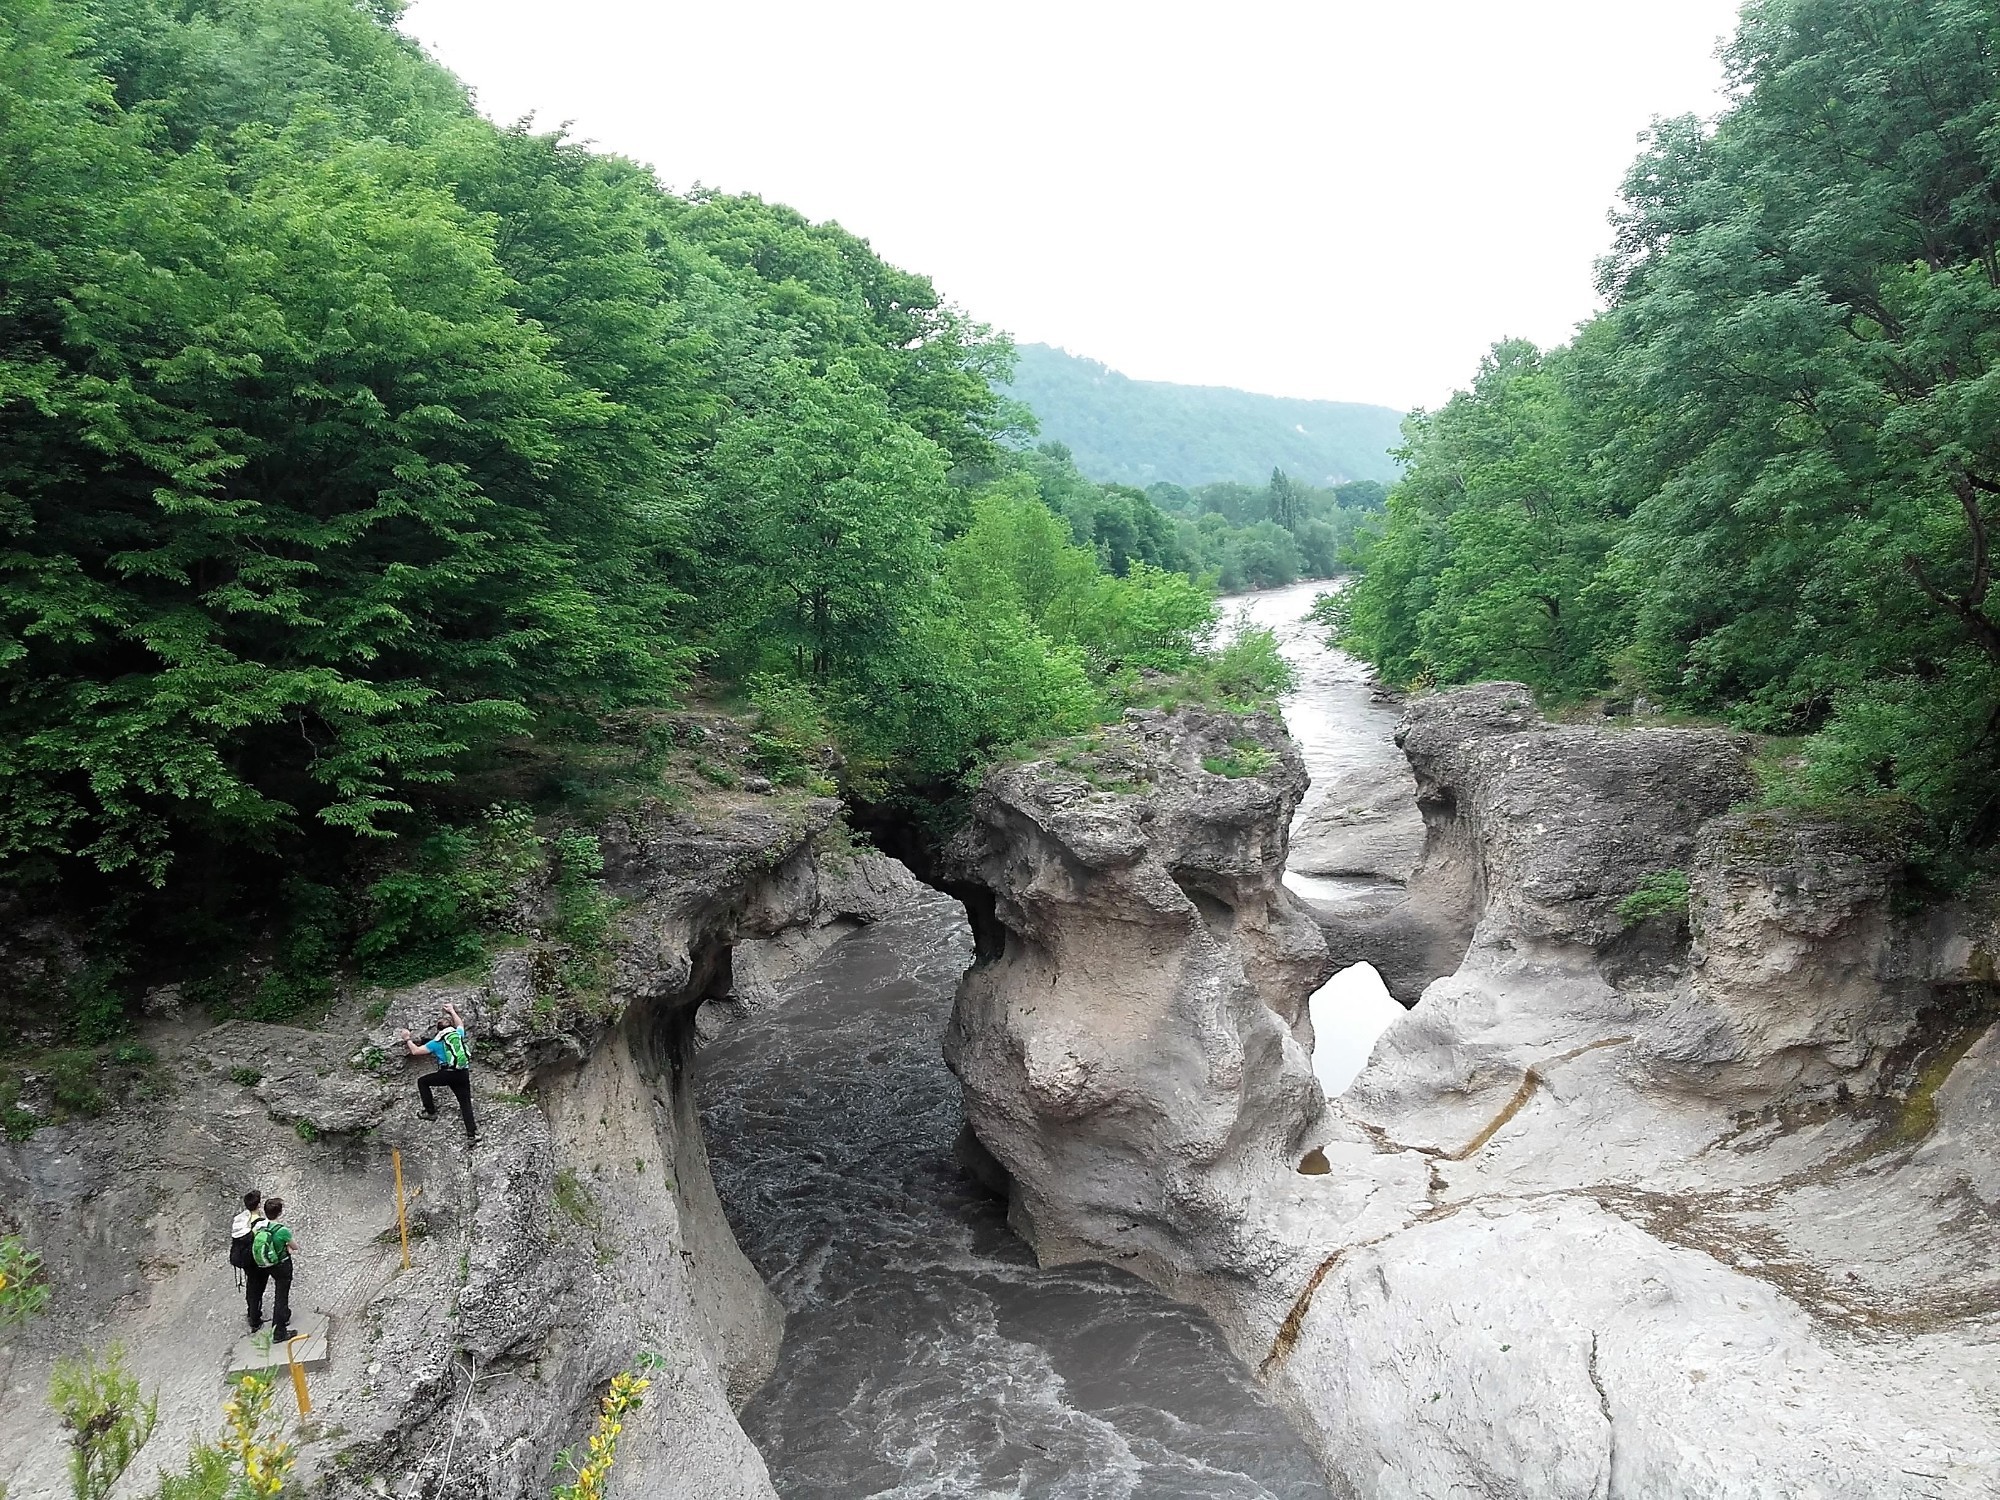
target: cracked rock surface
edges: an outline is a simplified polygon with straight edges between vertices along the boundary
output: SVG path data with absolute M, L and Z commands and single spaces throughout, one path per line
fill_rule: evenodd
M 1275 883 L 1303 778 L 1276 729 L 1195 711 L 1129 720 L 1117 778 L 1047 760 L 989 776 L 957 852 L 956 877 L 991 897 L 991 925 L 961 992 L 950 1045 L 973 1130 L 1005 1176 L 1017 1223 L 1047 1257 L 1111 1257 L 1204 1306 L 1300 1420 L 1337 1490 L 1358 1497 L 1981 1497 L 2000 1493 L 2000 1043 L 1994 982 L 2000 910 L 1991 891 L 1925 907 L 1904 897 L 1893 852 L 1821 818 L 1730 810 L 1750 796 L 1745 740 L 1720 731 L 1548 725 L 1518 684 L 1487 684 L 1411 699 L 1400 732 L 1426 825 L 1424 852 L 1378 940 L 1397 942 L 1396 920 L 1454 933 L 1462 956 L 1384 1036 L 1357 1083 L 1330 1106 L 1297 1085 L 1300 1010 L 1318 972 Z M 1252 777 L 1203 779 L 1202 760 L 1249 734 L 1271 757 Z M 1688 878 L 1687 911 L 1620 912 L 1642 883 L 1675 872 Z M 1349 930 L 1341 961 L 1368 956 L 1369 931 Z

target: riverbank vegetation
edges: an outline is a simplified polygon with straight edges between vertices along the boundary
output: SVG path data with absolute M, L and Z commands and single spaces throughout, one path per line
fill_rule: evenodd
M 1407 471 L 1365 553 L 1366 577 L 1332 610 L 1340 638 L 1397 683 L 1519 678 L 1554 700 L 1633 695 L 1804 743 L 1773 777 L 1774 797 L 1867 809 L 1903 825 L 1926 857 L 1951 864 L 2000 844 L 2000 612 L 1992 595 L 2000 486 L 2000 7 L 1988 0 L 1754 0 L 1726 53 L 1733 104 L 1712 128 L 1689 118 L 1659 123 L 1626 181 L 1614 250 L 1598 273 L 1608 309 L 1559 349 L 1498 345 L 1470 388 L 1405 425 Z
M 478 907 L 477 870 L 452 851 L 486 847 L 494 822 L 598 801 L 660 763 L 660 713 L 696 699 L 733 708 L 753 724 L 772 782 L 824 779 L 872 799 L 953 787 L 1007 745 L 1080 731 L 1198 664 L 1214 623 L 1209 560 L 1146 494 L 1082 481 L 1058 450 L 1034 451 L 1022 411 L 1000 395 L 1012 348 L 849 233 L 754 198 L 665 190 L 646 169 L 529 124 L 500 129 L 475 114 L 464 88 L 396 31 L 397 0 L 0 0 L 0 896 L 18 933 L 43 910 L 93 914 L 92 964 L 57 963 L 30 1004 L 108 1041 L 141 981 L 199 966 L 189 997 L 267 1013 L 310 1003 L 344 963 L 464 950 L 446 931 L 415 941 L 440 891 Z M 228 950 L 264 943 L 253 992 L 233 993 Z M 805 771 L 814 736 L 839 745 L 837 761 Z

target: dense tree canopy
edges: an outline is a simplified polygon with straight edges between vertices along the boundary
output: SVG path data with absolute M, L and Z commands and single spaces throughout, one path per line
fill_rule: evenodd
M 1139 492 L 1089 484 L 1062 459 L 1018 450 L 1015 407 L 998 393 L 1012 349 L 847 232 L 750 197 L 667 193 L 644 168 L 528 126 L 500 130 L 474 113 L 461 86 L 398 33 L 394 0 L 0 0 L 0 879 L 14 892 L 91 879 L 99 891 L 276 887 L 275 871 L 337 873 L 354 851 L 417 840 L 440 870 L 479 842 L 433 832 L 453 818 L 448 786 L 497 748 L 673 702 L 695 684 L 835 734 L 870 786 L 949 784 L 1005 743 L 1077 729 L 1115 710 L 1141 670 L 1187 667 L 1214 615 L 1172 521 Z
M 1783 793 L 1907 810 L 1933 850 L 1989 849 L 2000 836 L 2000 618 L 1992 597 L 1992 536 L 2000 479 L 2000 13 L 1993 0 L 1752 0 L 1728 54 L 1734 104 L 1711 130 L 1690 119 L 1661 123 L 1627 180 L 1615 251 L 1601 270 L 1610 308 L 1570 346 L 1544 355 L 1519 344 L 1498 347 L 1472 388 L 1406 427 L 1409 464 L 1348 615 L 1346 637 L 1397 679 L 1516 675 L 1557 696 L 1622 686 L 1766 731 L 1812 735 Z

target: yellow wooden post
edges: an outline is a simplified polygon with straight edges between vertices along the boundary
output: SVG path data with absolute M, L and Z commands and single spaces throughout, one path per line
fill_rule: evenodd
M 401 1162 L 399 1149 L 392 1148 L 392 1162 L 394 1170 L 399 1230 L 401 1241 L 403 1267 L 408 1270 L 412 1264 L 409 1251 L 405 1200 Z
M 306 1335 L 298 1335 L 287 1342 L 286 1354 L 299 1413 L 301 1417 L 309 1414 L 312 1408 L 303 1366 L 297 1362 L 296 1346 Z

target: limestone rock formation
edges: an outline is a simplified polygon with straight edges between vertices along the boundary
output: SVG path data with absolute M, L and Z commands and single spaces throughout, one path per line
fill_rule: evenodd
M 160 1395 L 161 1427 L 139 1464 L 147 1475 L 219 1425 L 224 1360 L 244 1317 L 223 1253 L 234 1196 L 248 1184 L 285 1197 L 299 1241 L 294 1306 L 333 1315 L 334 1361 L 312 1377 L 314 1409 L 298 1472 L 309 1493 L 337 1497 L 416 1493 L 482 1500 L 546 1494 L 555 1450 L 587 1437 L 605 1383 L 647 1353 L 661 1358 L 646 1403 L 624 1431 L 617 1482 L 630 1493 L 690 1500 L 770 1500 L 766 1468 L 732 1414 L 769 1372 L 783 1315 L 735 1244 L 714 1192 L 687 1076 L 698 1005 L 729 990 L 731 946 L 833 921 L 887 878 L 844 862 L 823 890 L 819 862 L 836 804 L 744 794 L 712 797 L 694 812 L 652 807 L 613 818 L 599 830 L 616 932 L 601 991 L 564 966 L 576 957 L 536 925 L 523 945 L 500 950 L 487 973 L 378 994 L 350 993 L 318 1030 L 240 1022 L 160 1035 L 160 1086 L 114 1117 L 43 1128 L 22 1144 L 0 1144 L 0 1228 L 24 1230 L 64 1291 L 48 1315 L 14 1337 L 7 1387 L 40 1392 L 54 1356 L 120 1339 L 143 1386 Z M 439 1120 L 423 1120 L 394 1028 L 426 1025 L 446 999 L 464 1011 L 473 1032 L 482 1139 L 468 1149 L 449 1100 Z M 0 1428 L 0 1474 L 21 1497 L 58 1492 L 61 1438 L 38 1400 L 9 1398 Z M 411 1190 L 412 1270 L 402 1269 L 388 1152 L 399 1148 Z
M 1098 790 L 1052 761 L 996 773 L 982 791 L 957 867 L 992 903 L 988 961 L 964 981 L 951 1042 L 973 1128 L 1007 1173 L 1018 1223 L 1047 1255 L 1108 1254 L 1206 1307 L 1302 1422 L 1337 1488 L 1360 1497 L 1873 1496 L 1975 1497 L 2000 1492 L 2000 1029 L 1995 1028 L 1995 897 L 1926 906 L 1901 898 L 1894 854 L 1822 820 L 1728 810 L 1750 795 L 1742 738 L 1718 731 L 1545 724 L 1518 685 L 1495 684 L 1412 699 L 1401 733 L 1426 823 L 1426 849 L 1403 898 L 1367 918 L 1410 953 L 1458 946 L 1349 1091 L 1322 1114 L 1289 1086 L 1298 1066 L 1287 1048 L 1245 1045 L 1257 1016 L 1291 1017 L 1319 965 L 1263 966 L 1272 990 L 1252 984 L 1296 781 L 1274 742 L 1264 785 L 1201 812 L 1183 801 L 1203 754 L 1237 731 L 1196 715 L 1135 723 L 1116 786 Z M 1203 883 L 1171 878 L 1188 845 L 1259 851 L 1228 891 L 1235 919 L 1197 934 Z M 1368 957 L 1369 930 L 1318 913 L 1344 957 Z M 1258 1009 L 1210 998 L 1259 988 Z M 1651 916 L 1627 898 L 1665 891 Z
M 1307 781 L 1297 752 L 1274 717 L 1181 712 L 1135 711 L 1064 765 L 1050 759 L 1002 768 L 986 779 L 966 828 L 946 850 L 943 872 L 953 885 L 992 897 L 986 913 L 974 896 L 978 960 L 961 985 L 945 1057 L 964 1085 L 969 1126 L 1013 1179 L 1012 1216 L 1046 1259 L 1114 1258 L 1171 1281 L 1182 1257 L 1203 1265 L 1228 1265 L 1239 1184 L 1290 1168 L 1322 1107 L 1310 1066 L 1305 1000 L 1329 970 L 1318 929 L 1281 883 L 1288 822 Z

